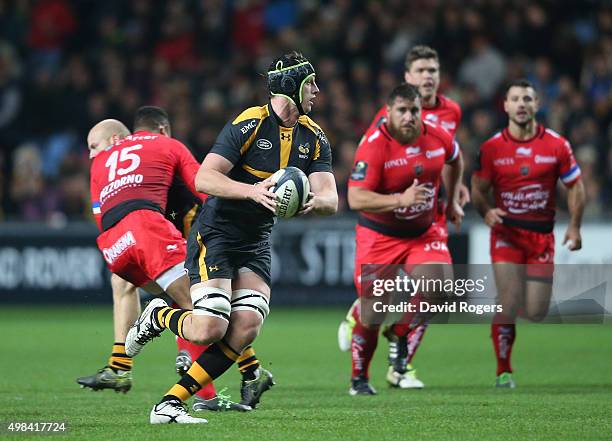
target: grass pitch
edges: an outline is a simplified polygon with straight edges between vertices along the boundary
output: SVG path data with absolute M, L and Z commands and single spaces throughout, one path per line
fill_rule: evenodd
M 487 325 L 433 325 L 414 362 L 427 388 L 418 392 L 389 389 L 384 382 L 386 343 L 381 339 L 372 370 L 372 383 L 380 393 L 374 397 L 349 397 L 350 356 L 337 350 L 335 328 L 345 312 L 338 309 L 294 310 L 274 308 L 255 347 L 262 364 L 273 372 L 278 385 L 264 395 L 259 408 L 252 413 L 206 413 L 209 424 L 201 426 L 149 426 L 148 411 L 178 378 L 174 373 L 175 344 L 170 332 L 149 344 L 135 361 L 133 389 L 126 395 L 105 391 L 80 390 L 74 378 L 90 374 L 106 363 L 112 344 L 111 308 L 3 307 L 0 311 L 0 329 L 2 333 L 2 359 L 0 374 L 0 420 L 5 427 L 8 421 L 66 421 L 70 432 L 52 439 L 99 440 L 310 440 L 515 440 L 571 440 L 610 439 L 612 435 L 612 325 L 519 325 L 513 360 L 517 390 L 494 390 L 494 360 Z M 225 387 L 234 398 L 239 397 L 239 375 L 235 368 L 217 382 L 218 389 Z M 2 428 L 0 439 L 41 439 L 39 435 L 24 434 L 10 435 Z

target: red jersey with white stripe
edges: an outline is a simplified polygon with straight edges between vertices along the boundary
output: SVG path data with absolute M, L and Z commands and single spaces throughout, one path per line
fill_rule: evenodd
M 462 112 L 458 103 L 447 97 L 441 94 L 436 96 L 436 104 L 432 107 L 427 107 L 423 104 L 422 111 L 422 119 L 437 125 L 443 128 L 449 133 L 454 136 L 461 120 Z M 384 123 L 387 119 L 387 105 L 384 105 L 378 112 L 369 127 L 366 133 L 370 132 Z
M 409 145 L 402 145 L 389 133 L 387 125 L 383 124 L 373 131 L 366 134 L 355 155 L 354 167 L 349 180 L 349 187 L 360 187 L 381 194 L 398 194 L 410 187 L 416 178 L 420 184 L 425 184 L 433 191 L 425 203 L 381 213 L 360 212 L 360 224 L 385 234 L 402 237 L 417 236 L 429 228 L 434 220 L 437 206 L 441 172 L 444 164 L 456 160 L 460 152 L 459 147 L 450 134 L 438 126 L 424 122 L 421 135 Z
M 176 174 L 180 177 L 191 192 L 200 199 L 204 196 L 195 191 L 195 176 L 200 166 L 187 148 L 180 142 L 164 135 L 143 131 L 139 131 L 125 138 L 96 156 L 91 163 L 91 195 L 93 209 L 97 219 L 100 229 L 107 230 L 133 210 L 148 209 L 165 213 L 168 191 Z
M 535 137 L 527 140 L 517 140 L 512 137 L 506 128 L 481 145 L 479 170 L 475 171 L 477 176 L 491 182 L 494 190 L 495 206 L 502 209 L 508 213 L 504 222 L 516 226 L 520 226 L 530 229 L 528 224 L 548 224 L 547 230 L 552 230 L 555 214 L 556 185 L 559 178 L 569 188 L 580 179 L 581 171 L 575 159 L 569 142 L 563 137 L 539 124 Z

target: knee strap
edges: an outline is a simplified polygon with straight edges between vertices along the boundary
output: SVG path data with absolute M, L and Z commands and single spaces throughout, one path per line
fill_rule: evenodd
M 262 317 L 262 320 L 265 320 L 269 313 L 269 307 L 268 300 L 265 295 L 257 291 L 249 289 L 239 289 L 232 292 L 231 310 L 232 312 L 241 310 L 258 312 Z
M 231 311 L 230 294 L 221 288 L 205 287 L 201 287 L 191 292 L 191 296 L 193 305 L 193 315 L 207 315 L 217 317 L 229 322 L 229 316 Z

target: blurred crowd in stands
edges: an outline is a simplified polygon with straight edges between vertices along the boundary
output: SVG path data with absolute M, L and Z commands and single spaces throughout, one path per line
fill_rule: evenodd
M 326 132 L 334 150 L 334 166 L 341 196 L 344 192 L 358 140 L 393 86 L 403 78 L 405 52 L 414 44 L 429 44 L 440 52 L 442 74 L 441 91 L 460 103 L 464 117 L 457 135 L 466 157 L 468 182 L 480 144 L 506 124 L 502 106 L 504 83 L 524 75 L 536 84 L 541 98 L 540 121 L 569 138 L 582 168 L 588 199 L 587 215 L 598 215 L 612 208 L 612 3 L 604 1 L 512 0 L 389 0 L 385 1 L 315 0 L 0 0 L 0 220 L 45 221 L 58 226 L 69 220 L 90 219 L 86 134 L 92 125 L 104 118 L 118 118 L 130 126 L 136 108 L 147 103 L 166 108 L 172 119 L 173 136 L 187 144 L 201 161 L 225 122 L 246 107 L 267 102 L 264 72 L 274 56 L 296 48 L 314 62 L 320 91 L 312 116 Z

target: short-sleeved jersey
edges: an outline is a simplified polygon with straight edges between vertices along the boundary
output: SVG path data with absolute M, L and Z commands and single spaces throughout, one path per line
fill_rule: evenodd
M 309 175 L 315 172 L 332 172 L 330 143 L 321 128 L 305 115 L 300 116 L 296 125 L 292 127 L 285 127 L 279 124 L 279 119 L 273 112 L 270 104 L 259 107 L 248 108 L 232 121 L 226 124 L 209 153 L 216 153 L 229 160 L 234 166 L 228 174 L 231 179 L 248 184 L 254 184 L 267 178 L 279 169 L 289 166 L 297 167 Z M 247 235 L 251 238 L 259 234 L 268 235 L 274 222 L 274 215 L 267 209 L 254 201 L 226 199 L 209 195 L 205 203 L 201 218 L 205 225 L 236 235 Z
M 98 222 L 98 226 L 103 230 L 107 230 L 133 210 L 148 209 L 165 213 L 169 188 L 177 174 L 193 194 L 198 195 L 195 189 L 195 176 L 200 166 L 186 147 L 178 141 L 163 135 L 140 131 L 125 138 L 97 155 L 92 161 L 90 175 L 92 206 Z
M 433 191 L 425 203 L 381 213 L 360 212 L 359 223 L 364 226 L 392 236 L 407 237 L 418 236 L 428 229 L 434 221 L 438 200 L 441 174 L 444 164 L 455 161 L 460 153 L 459 146 L 449 133 L 437 126 L 424 121 L 421 135 L 409 145 L 402 145 L 391 135 L 385 123 L 373 131 L 368 133 L 356 152 L 353 170 L 349 180 L 349 187 L 360 187 L 381 194 L 398 194 L 410 187 L 416 178 L 420 184 L 425 184 Z
M 581 172 L 576 162 L 569 142 L 563 137 L 539 124 L 535 137 L 527 140 L 515 140 L 506 128 L 482 144 L 480 150 L 479 161 L 475 175 L 492 183 L 494 194 L 495 206 L 507 212 L 504 222 L 510 225 L 546 232 L 552 231 L 555 215 L 556 184 L 559 178 L 568 188 L 580 179 Z
M 427 107 L 423 106 L 422 111 L 422 119 L 438 125 L 443 128 L 452 135 L 454 135 L 460 123 L 462 115 L 461 109 L 458 103 L 443 95 L 440 94 L 436 96 L 436 104 L 432 107 Z M 366 133 L 370 132 L 384 123 L 387 118 L 387 105 L 383 105 L 378 112 L 369 127 Z

